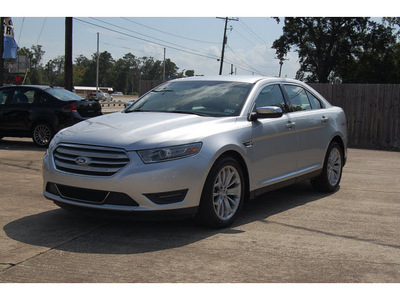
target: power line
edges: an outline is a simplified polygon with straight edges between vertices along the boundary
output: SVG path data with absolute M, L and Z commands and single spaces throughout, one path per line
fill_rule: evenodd
M 23 25 L 24 25 L 25 17 L 23 17 L 20 31 L 17 44 L 19 44 L 20 39 L 22 31 Z
M 211 59 L 216 60 L 219 58 L 214 56 L 212 56 L 198 52 L 196 52 L 185 50 L 181 48 L 185 48 L 178 45 L 180 48 L 174 47 L 160 43 L 147 39 L 136 36 L 106 27 L 101 25 L 95 24 L 91 22 L 83 20 L 78 18 L 74 18 L 74 19 L 83 23 L 89 24 L 112 32 L 127 36 L 136 39 L 154 44 L 164 47 L 167 47 L 171 49 L 183 52 L 190 54 L 199 56 Z M 171 44 L 172 43 L 166 42 L 167 43 Z
M 45 16 L 44 21 L 42 25 L 41 30 L 38 37 L 36 45 L 38 45 L 39 41 L 40 38 L 44 28 L 45 22 L 46 24 L 47 16 L 46 18 Z
M 241 22 L 239 24 L 247 31 L 251 34 L 260 42 L 261 42 L 261 43 L 266 45 L 267 43 L 258 35 L 245 23 L 243 19 L 241 19 Z
M 190 38 L 181 36 L 163 31 L 146 25 L 140 23 L 136 21 L 134 21 L 124 17 L 120 17 L 123 19 L 132 23 L 134 23 L 138 25 L 142 26 L 146 28 L 148 28 L 161 33 L 176 37 L 192 41 L 204 43 L 211 44 L 220 44 L 217 42 L 212 42 L 200 40 Z
M 227 47 L 231 50 L 234 55 L 238 57 L 238 59 L 240 59 L 243 64 L 244 64 L 251 69 L 257 73 L 261 75 L 263 75 L 262 72 L 261 72 L 248 64 L 237 54 L 235 52 L 228 44 Z
M 74 19 L 80 22 L 104 29 L 108 31 L 116 33 L 131 38 L 136 39 L 167 48 L 186 53 L 210 59 L 216 60 L 220 59 L 218 57 L 205 54 L 189 48 L 183 47 L 179 45 L 164 41 L 164 43 L 157 42 L 141 37 L 127 33 L 94 23 L 74 17 Z M 245 70 L 249 72 L 254 72 L 249 70 L 242 66 L 235 64 L 239 68 Z M 110 25 L 132 32 L 131 30 L 123 28 L 119 26 L 108 23 Z M 176 47 L 172 46 L 165 44 L 171 44 L 176 45 Z M 100 22 L 107 23 L 107 22 L 99 20 Z M 135 32 L 137 34 L 142 35 L 142 34 Z

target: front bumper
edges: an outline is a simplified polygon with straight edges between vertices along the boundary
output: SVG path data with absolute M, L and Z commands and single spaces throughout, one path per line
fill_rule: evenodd
M 200 153 L 191 157 L 159 163 L 149 164 L 144 164 L 136 152 L 127 152 L 130 162 L 114 175 L 104 177 L 73 174 L 57 170 L 51 154 L 46 153 L 43 159 L 43 193 L 46 198 L 55 202 L 59 205 L 63 204 L 67 206 L 105 211 L 132 213 L 144 213 L 161 212 L 174 214 L 179 211 L 193 214 L 197 210 L 205 180 L 209 170 L 210 161 Z

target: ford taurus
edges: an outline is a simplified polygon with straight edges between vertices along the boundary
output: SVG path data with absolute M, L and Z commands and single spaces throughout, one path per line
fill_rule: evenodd
M 333 192 L 338 188 L 347 154 L 347 134 L 345 114 L 341 108 L 333 106 L 316 91 L 300 81 L 278 78 L 251 76 L 219 76 L 215 77 L 194 77 L 169 81 L 151 90 L 121 112 L 88 119 L 61 131 L 54 137 L 45 155 L 43 164 L 44 196 L 62 207 L 105 212 L 124 212 L 134 216 L 162 215 L 175 216 L 191 216 L 205 226 L 219 228 L 230 226 L 238 216 L 244 201 L 267 191 L 310 178 L 315 189 L 325 192 Z

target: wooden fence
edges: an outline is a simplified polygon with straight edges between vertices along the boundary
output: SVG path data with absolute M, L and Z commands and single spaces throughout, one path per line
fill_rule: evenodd
M 349 142 L 347 143 L 351 147 L 357 147 L 375 149 L 383 149 L 400 151 L 400 85 L 392 84 L 309 84 L 322 95 L 332 104 L 336 106 L 342 107 L 346 114 L 347 120 Z
M 332 104 L 336 106 L 342 107 L 346 114 L 348 130 L 348 143 L 349 147 L 355 147 L 375 149 L 383 149 L 400 151 L 400 85 L 394 84 L 317 84 L 315 83 L 310 85 L 328 100 Z M 160 81 L 148 81 L 142 80 L 140 83 L 140 94 L 143 94 L 155 86 L 161 83 Z

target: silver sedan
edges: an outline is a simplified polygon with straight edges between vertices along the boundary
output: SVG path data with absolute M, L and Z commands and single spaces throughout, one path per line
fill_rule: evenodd
M 309 178 L 316 189 L 326 192 L 333 192 L 338 188 L 347 154 L 347 132 L 345 115 L 341 108 L 333 106 L 317 92 L 302 82 L 294 80 L 253 76 L 219 76 L 215 77 L 194 77 L 169 81 L 148 92 L 122 112 L 89 119 L 59 132 L 52 141 L 45 156 L 43 166 L 44 196 L 64 208 L 100 212 L 111 215 L 116 213 L 148 218 L 167 216 L 192 216 L 203 225 L 216 228 L 230 226 L 237 217 L 245 200 L 255 197 L 267 191 Z

